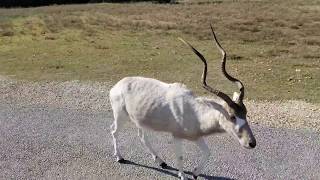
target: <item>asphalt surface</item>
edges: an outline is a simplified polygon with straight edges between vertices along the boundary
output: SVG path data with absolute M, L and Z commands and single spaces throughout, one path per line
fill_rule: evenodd
M 121 132 L 121 148 L 123 156 L 128 160 L 127 164 L 120 164 L 114 161 L 112 142 L 109 127 L 112 121 L 112 113 L 106 112 L 88 111 L 36 106 L 20 106 L 0 103 L 0 179 L 118 179 L 177 179 L 177 172 L 174 166 L 174 157 L 171 138 L 169 134 L 151 133 L 150 139 L 155 148 L 170 167 L 166 169 L 161 169 L 152 161 L 151 157 L 138 138 L 136 129 L 131 123 L 127 123 Z M 251 125 L 257 140 L 257 147 L 253 150 L 244 149 L 232 138 L 227 135 L 210 136 L 206 139 L 213 153 L 207 165 L 199 179 L 320 179 L 320 135 L 314 132 L 305 130 L 297 131 L 264 127 L 257 125 Z M 186 140 L 185 145 L 185 171 L 191 171 L 200 158 L 198 148 Z

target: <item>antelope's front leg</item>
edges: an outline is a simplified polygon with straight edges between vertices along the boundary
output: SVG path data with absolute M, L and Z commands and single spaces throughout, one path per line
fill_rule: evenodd
M 192 173 L 193 173 L 193 178 L 196 179 L 197 179 L 197 178 L 201 172 L 209 158 L 210 154 L 210 151 L 204 139 L 205 138 L 199 138 L 196 142 L 196 143 L 202 152 L 202 157 L 200 162 L 198 166 L 194 169 Z
M 140 138 L 142 142 L 147 148 L 151 154 L 155 162 L 157 162 L 159 165 L 160 166 L 165 169 L 166 167 L 167 169 L 167 164 L 158 156 L 152 147 L 148 139 L 146 134 L 145 133 L 142 129 L 138 128 L 138 135 Z
M 174 143 L 173 141 L 174 146 L 176 161 L 177 167 L 178 165 L 179 174 L 178 174 L 181 180 L 187 180 L 187 178 L 184 172 L 183 171 L 183 161 L 182 140 L 179 138 L 174 137 L 173 139 Z

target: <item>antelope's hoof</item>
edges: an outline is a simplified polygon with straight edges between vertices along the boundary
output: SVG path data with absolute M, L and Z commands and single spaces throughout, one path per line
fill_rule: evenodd
M 122 164 L 126 162 L 126 160 L 122 158 L 118 159 L 117 158 L 117 162 Z
M 164 162 L 163 162 L 160 164 L 161 168 L 165 169 L 168 168 L 167 164 Z
M 197 176 L 193 174 L 192 175 L 194 180 L 196 180 L 198 176 Z

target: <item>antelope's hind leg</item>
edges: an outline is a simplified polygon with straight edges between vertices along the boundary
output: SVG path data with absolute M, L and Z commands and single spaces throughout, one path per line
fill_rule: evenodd
M 138 135 L 140 138 L 142 143 L 146 146 L 148 150 L 151 154 L 154 161 L 160 165 L 163 169 L 167 168 L 167 164 L 158 156 L 152 147 L 145 132 L 142 129 L 138 128 Z
M 119 145 L 118 141 L 119 131 L 121 129 L 123 122 L 127 117 L 127 112 L 122 109 L 124 108 L 121 108 L 113 107 L 114 122 L 113 123 L 110 127 L 113 140 L 114 150 L 114 155 L 116 158 L 117 162 L 122 163 L 126 162 L 125 161 L 121 154 L 119 150 Z

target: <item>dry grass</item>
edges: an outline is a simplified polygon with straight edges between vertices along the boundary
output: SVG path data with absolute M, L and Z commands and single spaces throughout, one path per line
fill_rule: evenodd
M 0 70 L 2 74 L 13 75 L 18 78 L 36 80 L 67 80 L 74 79 L 103 81 L 108 80 L 115 81 L 126 75 L 142 75 L 154 77 L 168 81 L 182 81 L 199 92 L 198 81 L 201 67 L 191 52 L 175 39 L 179 36 L 190 41 L 210 59 L 219 59 L 219 54 L 212 46 L 209 23 L 213 24 L 223 45 L 230 55 L 229 68 L 231 73 L 241 78 L 248 87 L 248 97 L 254 99 L 301 99 L 314 102 L 320 102 L 320 53 L 319 49 L 320 43 L 320 2 L 315 0 L 251 1 L 225 1 L 190 1 L 174 5 L 164 5 L 147 3 L 127 4 L 110 4 L 55 6 L 39 8 L 21 9 L 0 9 L 0 59 L 2 63 Z M 229 92 L 233 87 L 220 76 L 218 60 L 210 61 L 210 81 L 215 82 L 219 88 L 226 88 Z

